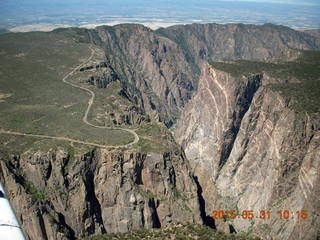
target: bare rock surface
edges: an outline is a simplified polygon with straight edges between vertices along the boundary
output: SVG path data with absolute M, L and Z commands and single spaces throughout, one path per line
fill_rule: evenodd
M 320 43 L 316 37 L 306 33 L 296 31 L 287 27 L 268 24 L 260 26 L 255 25 L 233 24 L 220 25 L 216 24 L 198 24 L 173 26 L 155 31 L 141 25 L 133 24 L 122 24 L 112 27 L 98 27 L 93 33 L 98 44 L 104 48 L 105 52 L 106 64 L 111 67 L 122 84 L 123 92 L 130 100 L 141 107 L 152 119 L 162 121 L 170 128 L 179 117 L 182 110 L 198 87 L 202 65 L 207 61 L 226 60 L 235 59 L 258 60 L 293 59 L 300 55 L 300 50 L 320 49 Z
M 303 235 L 307 233 L 308 239 L 316 239 L 319 223 L 319 201 L 315 199 L 315 194 L 320 191 L 318 185 L 320 161 L 319 114 L 298 114 L 289 108 L 290 100 L 283 97 L 264 85 L 262 75 L 245 78 L 235 78 L 206 64 L 200 79 L 198 91 L 187 105 L 175 127 L 175 138 L 184 147 L 186 154 L 203 190 L 203 195 L 206 202 L 206 212 L 210 213 L 215 209 L 233 209 L 238 211 L 247 210 L 253 210 L 258 215 L 260 210 L 272 210 L 271 220 L 257 219 L 248 221 L 238 218 L 231 222 L 237 231 L 249 231 L 253 229 L 264 239 L 290 239 L 298 233 Z M 280 219 L 278 211 L 288 210 L 293 214 L 304 209 L 310 214 L 309 219 L 297 221 L 297 215 L 291 220 Z
M 20 156 L 6 161 L 1 161 L 0 176 L 8 191 L 13 206 L 17 213 L 22 225 L 30 239 L 73 239 L 99 233 L 126 232 L 133 229 L 156 228 L 178 222 L 201 223 L 196 185 L 191 175 L 189 166 L 181 151 L 158 153 L 120 152 L 114 152 L 107 150 L 98 150 L 86 153 L 78 163 L 71 159 L 67 151 L 60 149 L 55 151 L 43 152 L 27 152 Z

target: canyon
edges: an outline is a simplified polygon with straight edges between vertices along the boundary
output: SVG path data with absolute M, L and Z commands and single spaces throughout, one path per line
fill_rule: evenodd
M 140 141 L 147 139 L 157 142 L 154 148 L 143 148 L 138 144 L 124 148 L 84 148 L 77 145 L 66 146 L 48 142 L 49 147 L 39 148 L 33 143 L 23 151 L 2 149 L 0 157 L 0 179 L 6 188 L 12 204 L 27 236 L 31 239 L 77 239 L 93 235 L 129 231 L 135 229 L 161 228 L 177 223 L 204 224 L 226 232 L 232 227 L 236 232 L 268 239 L 318 239 L 320 235 L 320 203 L 318 195 L 320 191 L 320 118 L 319 111 L 301 111 L 294 108 L 295 98 L 287 95 L 272 86 L 290 86 L 301 80 L 291 77 L 287 79 L 271 75 L 263 71 L 236 75 L 216 66 L 214 62 L 236 65 L 238 61 L 277 63 L 298 61 L 305 51 L 319 52 L 320 44 L 318 35 L 313 32 L 302 32 L 271 24 L 259 25 L 229 24 L 198 24 L 174 26 L 153 31 L 141 25 L 131 24 L 123 24 L 112 27 L 104 26 L 92 30 L 80 29 L 56 29 L 50 34 L 72 33 L 82 42 L 96 46 L 103 50 L 103 69 L 99 76 L 94 75 L 84 79 L 82 83 L 100 91 L 107 90 L 116 81 L 120 87 L 119 96 L 134 106 L 125 108 L 130 110 L 130 117 L 124 117 L 114 109 L 117 120 L 112 123 L 118 126 L 129 126 L 143 130 L 153 124 L 162 125 L 161 131 L 153 136 L 146 134 Z M 269 219 L 246 219 L 241 218 L 211 221 L 212 210 L 250 210 L 257 214 L 262 210 L 269 210 L 273 213 Z M 308 211 L 308 218 L 303 220 L 296 218 L 285 220 L 280 218 L 277 212 L 284 210 L 295 212 L 302 210 Z M 89 72 L 96 65 L 89 65 L 80 72 Z M 159 137 L 165 142 L 165 147 L 157 147 Z M 3 146 L 11 141 L 7 139 L 1 138 Z M 319 75 L 312 83 L 319 84 Z

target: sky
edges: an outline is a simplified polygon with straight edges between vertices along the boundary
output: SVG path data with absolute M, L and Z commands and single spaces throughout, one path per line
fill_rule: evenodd
M 92 27 L 103 24 L 107 24 L 111 25 L 126 22 L 132 22 L 141 23 L 154 28 L 176 24 L 201 23 L 241 23 L 258 24 L 271 23 L 283 25 L 298 29 L 320 28 L 320 0 L 208 0 L 0 0 L 0 28 L 9 29 L 13 31 L 50 30 L 56 27 L 67 27 L 71 26 L 80 27 Z
M 269 3 L 278 3 L 283 4 L 287 3 L 289 4 L 306 5 L 317 5 L 319 4 L 319 0 L 307 0 L 303 1 L 297 0 L 226 0 L 224 1 L 229 1 L 246 2 L 260 2 Z

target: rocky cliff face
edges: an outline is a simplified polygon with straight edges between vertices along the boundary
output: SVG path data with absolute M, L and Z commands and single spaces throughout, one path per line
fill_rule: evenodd
M 217 189 L 222 196 L 237 197 L 237 208 L 242 209 L 272 209 L 274 213 L 273 218 L 269 223 L 271 228 L 270 235 L 275 236 L 279 239 L 290 239 L 297 234 L 305 239 L 314 239 L 318 236 L 319 216 L 318 217 L 319 201 L 314 201 L 314 195 L 318 190 L 316 186 L 319 178 L 320 156 L 319 115 L 308 116 L 310 115 L 299 116 L 287 108 L 285 100 L 279 94 L 266 90 L 261 90 L 254 99 L 254 102 L 243 119 L 238 135 L 228 161 L 221 171 L 217 180 Z M 311 216 L 306 220 L 296 220 L 283 221 L 276 212 L 280 210 L 288 210 L 295 213 L 302 209 L 306 209 Z M 242 229 L 245 223 L 235 220 L 235 225 Z M 256 222 L 255 228 L 259 228 L 259 224 L 266 224 L 264 220 Z M 302 226 L 308 230 L 301 230 Z
M 264 79 L 262 75 L 258 75 L 247 78 L 235 78 L 224 72 L 219 71 L 206 64 L 200 79 L 198 91 L 183 111 L 175 129 L 175 136 L 178 142 L 184 147 L 186 154 L 203 189 L 203 195 L 206 202 L 206 212 L 210 213 L 213 209 L 238 209 L 239 211 L 253 209 L 257 214 L 260 210 L 271 209 L 273 213 L 269 221 L 256 219 L 252 222 L 241 219 L 235 219 L 231 224 L 239 231 L 248 231 L 253 228 L 264 239 L 290 239 L 298 233 L 307 239 L 315 239 L 318 233 L 319 219 L 319 201 L 314 201 L 315 195 L 319 190 L 318 185 L 320 161 L 319 114 L 307 115 L 297 114 L 288 107 L 290 101 L 284 98 L 278 93 L 274 92 L 264 85 Z M 279 217 L 278 210 L 287 210 L 294 212 L 305 208 L 311 216 L 306 220 L 284 220 Z
M 208 64 L 203 66 L 203 72 L 200 79 L 197 93 L 193 97 L 193 98 L 183 111 L 181 117 L 177 123 L 174 131 L 176 140 L 180 143 L 185 150 L 189 158 L 198 159 L 205 171 L 209 168 L 213 170 L 210 174 L 215 179 L 218 169 L 223 166 L 225 161 L 228 157 L 232 148 L 236 135 L 239 130 L 242 118 L 244 114 L 248 109 L 254 94 L 260 86 L 262 77 L 261 75 L 252 76 L 251 78 L 244 78 L 236 79 L 228 74 L 215 69 Z M 212 161 L 210 156 L 221 156 L 219 160 L 212 167 Z
M 62 147 L 38 151 L 34 150 L 8 155 L 0 155 L 0 178 L 8 190 L 13 205 L 30 239 L 73 239 L 99 233 L 124 232 L 132 229 L 155 228 L 178 222 L 201 223 L 215 209 L 256 210 L 271 209 L 273 214 L 270 219 L 249 221 L 238 219 L 228 222 L 216 221 L 217 229 L 223 229 L 232 226 L 238 231 L 253 231 L 264 239 L 292 239 L 298 236 L 304 239 L 313 239 L 319 235 L 319 169 L 320 157 L 319 114 L 296 114 L 290 107 L 290 99 L 286 99 L 266 86 L 267 75 L 255 74 L 248 77 L 234 77 L 209 65 L 207 60 L 236 59 L 273 60 L 279 58 L 293 58 L 300 54 L 299 49 L 320 49 L 319 41 L 311 34 L 302 33 L 284 27 L 271 25 L 256 26 L 248 25 L 218 25 L 214 24 L 179 26 L 153 31 L 143 26 L 130 24 L 111 27 L 100 27 L 94 30 L 80 30 L 83 42 L 91 40 L 104 49 L 106 58 L 103 67 L 87 82 L 99 87 L 121 83 L 121 94 L 132 102 L 134 107 L 125 108 L 122 114 L 107 110 L 108 119 L 117 125 L 149 122 L 149 116 L 155 121 L 161 121 L 170 127 L 178 120 L 173 129 L 176 141 L 184 148 L 159 152 L 151 151 L 141 152 L 128 149 L 121 151 L 96 149 L 76 156 L 73 151 Z M 299 211 L 303 209 L 308 210 L 309 218 L 305 220 L 280 220 L 277 210 Z M 166 138 L 168 142 L 175 144 L 173 138 Z M 142 141 L 152 137 L 146 133 Z
M 198 63 L 202 60 L 213 60 L 213 61 L 227 59 L 267 60 L 281 58 L 291 58 L 297 55 L 297 49 L 317 49 L 320 47 L 317 39 L 305 33 L 298 32 L 287 27 L 270 24 L 259 25 L 229 24 L 224 25 L 216 24 L 193 24 L 184 26 L 180 25 L 158 30 L 157 32 L 171 39 L 180 44 L 189 57 Z
M 9 193 L 11 201 L 25 230 L 30 239 L 72 239 L 98 233 L 125 232 L 131 229 L 156 228 L 177 222 L 184 222 L 197 223 L 201 222 L 198 201 L 196 185 L 192 178 L 188 164 L 182 151 L 158 153 L 118 152 L 103 150 L 90 151 L 79 159 L 73 159 L 69 153 L 63 149 L 58 149 L 47 152 L 28 152 L 10 159 L 1 159 L 0 176 Z
M 183 26 L 175 26 L 164 29 L 153 31 L 141 25 L 128 24 L 112 27 L 99 27 L 90 34 L 94 36 L 95 41 L 105 49 L 106 61 L 108 66 L 112 67 L 122 84 L 123 91 L 131 101 L 139 104 L 153 119 L 163 121 L 169 128 L 176 121 L 181 111 L 198 87 L 199 75 L 204 62 L 210 60 L 236 59 L 259 60 L 268 60 L 282 58 L 294 58 L 298 56 L 301 49 L 320 49 L 320 44 L 316 38 L 306 33 L 294 31 L 290 28 L 268 24 L 261 26 L 237 24 L 220 25 L 216 24 L 195 24 Z
M 102 46 L 104 47 L 107 61 L 115 70 L 120 79 L 124 92 L 129 99 L 138 104 L 154 119 L 159 120 L 170 126 L 177 115 L 179 109 L 185 105 L 196 85 L 196 73 L 192 71 L 192 67 L 185 57 L 178 45 L 169 39 L 158 35 L 149 29 L 141 25 L 121 25 L 113 27 L 101 27 L 96 30 Z

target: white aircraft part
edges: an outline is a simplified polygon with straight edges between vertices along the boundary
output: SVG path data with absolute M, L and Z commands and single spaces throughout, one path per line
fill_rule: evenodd
M 7 197 L 7 196 L 1 183 L 0 184 L 0 239 L 3 240 L 24 240 L 26 239 L 21 228 Z

